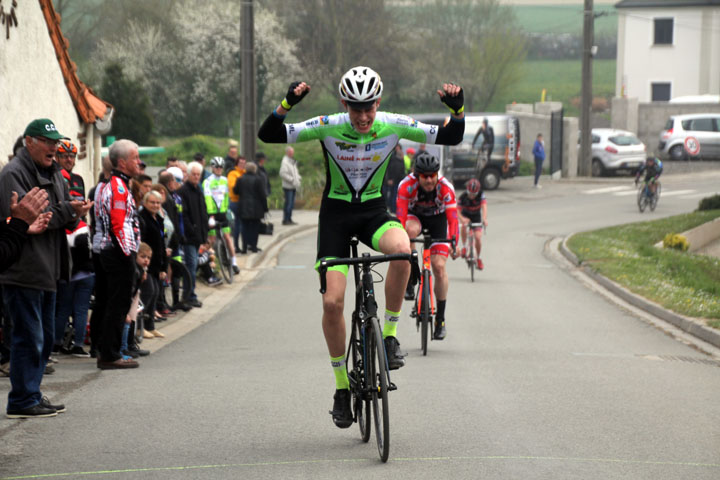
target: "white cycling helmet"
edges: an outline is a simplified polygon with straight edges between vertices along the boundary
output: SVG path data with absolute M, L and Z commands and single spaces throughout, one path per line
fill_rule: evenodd
M 383 85 L 379 75 L 369 67 L 359 66 L 352 68 L 343 75 L 339 84 L 339 89 L 340 97 L 352 106 L 365 107 L 369 106 L 375 101 L 381 97 L 383 89 Z

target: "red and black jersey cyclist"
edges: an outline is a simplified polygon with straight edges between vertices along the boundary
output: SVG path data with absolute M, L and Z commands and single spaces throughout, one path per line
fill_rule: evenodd
M 481 270 L 485 267 L 480 257 L 481 247 L 481 239 L 483 231 L 483 223 L 487 226 L 487 201 L 481 185 L 480 181 L 476 179 L 470 179 L 466 185 L 466 191 L 458 198 L 458 205 L 460 210 L 459 219 L 462 226 L 461 231 L 461 238 L 463 246 L 460 255 L 465 258 L 467 251 L 466 245 L 467 239 L 467 230 L 471 227 L 477 260 L 477 268 Z M 481 225 L 469 227 L 471 223 Z
M 445 177 L 439 176 L 440 161 L 431 154 L 424 152 L 417 156 L 413 172 L 404 178 L 399 185 L 396 212 L 398 219 L 406 229 L 410 238 L 416 238 L 423 229 L 428 229 L 432 238 L 457 238 L 458 226 L 456 197 L 453 186 Z M 432 243 L 431 248 L 431 266 L 434 279 L 434 294 L 437 302 L 435 326 L 433 338 L 441 341 L 446 337 L 445 311 L 449 281 L 444 267 L 451 247 L 446 243 Z

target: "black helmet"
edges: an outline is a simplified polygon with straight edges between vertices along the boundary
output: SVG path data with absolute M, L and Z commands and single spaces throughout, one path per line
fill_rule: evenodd
M 440 168 L 440 163 L 438 159 L 434 156 L 427 152 L 420 152 L 417 156 L 415 160 L 415 173 L 429 173 L 438 172 Z
M 212 158 L 210 163 L 212 168 L 213 167 L 224 167 L 224 160 L 222 157 L 216 156 Z

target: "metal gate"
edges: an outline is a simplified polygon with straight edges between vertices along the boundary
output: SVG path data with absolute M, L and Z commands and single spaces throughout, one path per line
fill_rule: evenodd
M 563 158 L 563 109 L 551 113 L 550 163 L 550 171 L 551 175 L 562 170 Z

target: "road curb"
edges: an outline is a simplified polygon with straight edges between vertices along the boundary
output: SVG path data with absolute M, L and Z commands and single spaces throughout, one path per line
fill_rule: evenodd
M 720 332 L 704 325 L 697 320 L 668 310 L 660 305 L 634 293 L 622 286 L 595 271 L 587 265 L 583 264 L 567 246 L 567 241 L 575 234 L 570 234 L 562 239 L 559 243 L 559 249 L 561 254 L 584 273 L 613 294 L 634 306 L 641 309 L 650 314 L 673 325 L 679 329 L 704 341 L 720 349 Z

